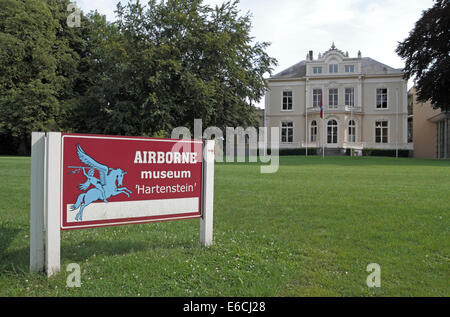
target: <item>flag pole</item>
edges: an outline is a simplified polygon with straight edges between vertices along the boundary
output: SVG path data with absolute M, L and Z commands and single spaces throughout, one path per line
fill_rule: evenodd
M 322 154 L 324 160 L 325 154 L 325 128 L 324 117 L 322 117 L 322 131 L 323 129 L 322 134 Z
M 356 133 L 356 123 L 355 121 L 354 128 L 355 130 L 353 130 L 353 124 L 352 127 L 350 129 L 352 133 L 351 142 L 351 150 L 350 148 L 351 157 L 353 157 L 353 148 L 354 150 L 353 143 L 353 139 L 354 137 L 356 142 L 356 136 L 355 138 Z M 353 112 L 354 102 L 353 100 L 353 106 L 352 104 L 350 109 L 351 111 L 351 117 L 350 121 L 353 121 Z
M 308 155 L 308 140 L 309 142 L 308 135 L 308 108 L 307 103 L 305 103 L 305 107 L 306 119 L 305 124 L 306 132 L 305 130 L 306 140 L 306 158 Z
M 323 92 L 322 90 L 321 96 L 321 100 L 320 105 L 321 109 L 322 123 L 322 141 L 322 154 L 323 160 L 325 157 L 325 125 L 324 118 L 323 103 L 322 96 Z
M 398 124 L 399 106 L 399 100 L 398 87 L 396 90 L 396 158 L 398 158 Z

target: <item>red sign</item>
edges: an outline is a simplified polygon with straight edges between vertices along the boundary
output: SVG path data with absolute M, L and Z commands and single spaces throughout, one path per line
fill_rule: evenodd
M 107 136 L 74 134 L 62 134 L 61 145 L 61 230 L 93 227 L 180 219 L 197 218 L 201 217 L 202 171 L 202 158 L 203 141 L 195 140 L 180 140 L 137 137 Z

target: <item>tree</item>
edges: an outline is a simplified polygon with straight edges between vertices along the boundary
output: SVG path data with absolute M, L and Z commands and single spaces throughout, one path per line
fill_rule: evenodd
M 214 8 L 204 5 L 201 0 L 150 0 L 146 6 L 137 1 L 117 5 L 117 21 L 109 23 L 104 16 L 96 12 L 81 16 L 81 27 L 68 27 L 67 22 L 69 0 L 0 0 L 0 139 L 11 143 L 11 137 L 20 140 L 22 153 L 26 152 L 32 131 L 62 131 L 152 136 L 168 134 L 175 126 L 193 127 L 194 118 L 202 118 L 204 126 L 247 126 L 255 124 L 255 103 L 262 98 L 267 88 L 263 76 L 271 71 L 276 61 L 265 53 L 268 43 L 254 43 L 250 35 L 251 21 L 249 14 L 241 14 L 237 8 L 237 1 L 225 3 Z
M 123 6 L 119 3 L 116 11 L 118 19 L 112 24 L 97 19 L 96 23 L 106 36 L 97 39 L 96 45 L 98 56 L 92 54 L 97 74 L 102 74 L 88 92 L 90 106 L 85 106 L 84 127 L 94 132 L 137 135 L 153 135 L 162 131 L 170 132 L 176 126 L 192 127 L 195 118 L 201 118 L 204 125 L 214 125 L 219 127 L 255 124 L 254 105 L 265 93 L 266 87 L 263 75 L 271 71 L 276 62 L 264 52 L 269 43 L 253 43 L 250 34 L 251 23 L 249 14 L 241 16 L 237 8 L 237 2 L 229 2 L 214 8 L 202 4 L 202 0 L 175 0 L 159 1 L 151 0 L 146 6 L 136 1 Z
M 20 144 L 19 154 L 24 154 L 29 151 L 30 132 L 35 131 L 59 131 L 63 129 L 70 130 L 69 117 L 70 110 L 77 101 L 77 95 L 81 95 L 83 89 L 79 87 L 82 81 L 79 75 L 80 62 L 85 51 L 83 36 L 83 28 L 68 28 L 66 21 L 68 0 L 0 0 L 0 136 L 8 136 L 19 140 Z
M 398 45 L 396 52 L 404 59 L 406 59 L 404 71 L 406 80 L 415 76 L 415 83 L 417 87 L 417 99 L 422 102 L 430 100 L 434 108 L 440 108 L 444 111 L 450 110 L 450 2 L 447 0 L 437 0 L 433 7 L 423 12 L 422 16 L 416 23 L 414 28 L 406 39 Z

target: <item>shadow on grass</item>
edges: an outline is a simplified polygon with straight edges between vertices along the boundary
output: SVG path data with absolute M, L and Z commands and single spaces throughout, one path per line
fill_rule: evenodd
M 125 255 L 131 253 L 144 251 L 151 248 L 151 244 L 147 244 L 142 242 L 138 242 L 131 240 L 121 240 L 120 239 L 113 241 L 92 241 L 90 240 L 75 244 L 67 245 L 63 245 L 61 248 L 61 256 L 62 260 L 68 260 L 72 262 L 81 262 L 93 256 L 106 256 Z
M 65 261 L 74 262 L 82 262 L 94 256 L 122 256 L 133 253 L 155 250 L 173 249 L 182 247 L 186 250 L 193 249 L 196 245 L 183 240 L 169 241 L 157 239 L 151 240 L 147 242 L 130 239 L 119 239 L 113 241 L 103 240 L 85 240 L 75 243 L 71 242 L 67 243 L 62 242 L 61 249 L 61 262 Z M 24 229 L 5 227 L 0 227 L 0 274 L 24 275 L 29 273 L 29 240 L 24 247 L 7 250 L 16 237 Z
M 450 166 L 450 160 L 440 160 L 426 159 L 385 157 L 367 156 L 358 157 L 340 156 L 327 156 L 323 158 L 320 156 L 311 156 L 307 157 L 303 156 L 282 156 L 280 159 L 280 165 L 325 165 L 348 166 L 396 166 L 423 167 L 427 166 L 434 167 Z
M 28 268 L 29 248 L 24 248 L 17 250 L 11 251 L 7 251 L 12 242 L 22 229 L 18 228 L 4 227 L 0 227 L 0 274 L 11 272 L 17 273 L 26 271 Z
M 326 156 L 323 158 L 319 155 L 311 155 L 307 157 L 303 155 L 287 155 L 278 157 L 280 166 L 301 165 L 325 165 L 348 166 L 416 166 L 421 167 L 428 166 L 433 167 L 450 166 L 450 160 L 423 159 L 399 157 L 399 158 L 392 157 L 374 156 L 351 157 L 349 156 Z M 257 157 L 256 162 L 249 162 L 248 157 L 246 157 L 244 162 L 237 162 L 236 158 L 228 162 L 216 162 L 216 165 L 223 166 L 227 166 L 238 165 L 243 166 L 252 165 L 254 166 L 267 165 L 271 164 L 259 162 L 261 161 Z

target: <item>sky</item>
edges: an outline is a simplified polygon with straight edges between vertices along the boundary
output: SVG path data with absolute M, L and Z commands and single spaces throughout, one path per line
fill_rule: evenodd
M 267 42 L 272 43 L 267 50 L 269 56 L 276 58 L 278 63 L 273 72 L 275 74 L 305 59 L 307 52 L 312 50 L 316 59 L 318 52 L 322 53 L 329 49 L 333 42 L 337 48 L 345 52 L 348 51 L 350 57 L 356 57 L 359 49 L 364 57 L 369 57 L 395 68 L 404 68 L 404 62 L 395 52 L 397 45 L 407 37 L 424 10 L 433 6 L 434 0 L 283 0 L 241 0 L 238 6 L 242 13 L 250 12 L 252 19 L 252 35 L 255 42 Z M 105 15 L 109 21 L 114 21 L 114 11 L 118 0 L 74 0 L 85 14 L 94 9 Z M 212 6 L 221 4 L 224 0 L 204 0 L 204 3 Z M 410 80 L 408 88 L 413 84 Z M 125 4 L 127 0 L 121 1 Z

